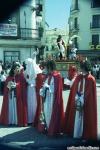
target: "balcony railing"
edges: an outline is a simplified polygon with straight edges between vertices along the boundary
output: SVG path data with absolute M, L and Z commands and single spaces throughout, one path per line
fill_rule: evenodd
M 22 38 L 30 39 L 35 38 L 39 38 L 39 33 L 38 29 L 34 29 L 26 28 L 19 28 L 18 32 L 19 30 L 19 36 L 17 37 Z
M 91 50 L 97 49 L 95 50 L 100 50 L 100 43 L 96 44 L 95 44 L 91 42 L 90 41 L 89 46 Z
M 90 23 L 90 29 L 100 28 L 100 24 Z
M 100 1 L 98 0 L 97 2 L 93 1 L 95 2 L 91 2 L 91 8 L 100 8 Z
M 70 12 L 77 11 L 79 11 L 79 6 L 77 5 L 73 7 L 70 9 Z
M 71 28 L 68 29 L 73 32 L 75 31 L 79 31 L 79 24 L 76 25 Z
M 35 39 L 40 39 L 43 35 L 43 30 L 40 30 L 40 28 L 38 29 L 24 28 L 19 28 L 18 27 L 16 36 L 8 35 L 5 36 L 5 34 L 2 34 L 2 36 L 0 36 L 0 38 L 5 39 L 24 39 L 28 40 Z

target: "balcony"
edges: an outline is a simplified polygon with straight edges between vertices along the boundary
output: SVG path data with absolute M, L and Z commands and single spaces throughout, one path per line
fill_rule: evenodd
M 79 6 L 77 5 L 73 7 L 71 7 L 70 11 L 71 13 L 79 11 Z
M 30 39 L 39 38 L 39 33 L 38 29 L 34 29 L 26 28 L 20 28 L 19 31 L 19 36 L 18 37 L 22 39 Z
M 90 29 L 99 29 L 100 28 L 100 24 L 98 23 L 99 24 L 95 24 L 95 22 L 91 22 L 93 23 L 90 23 Z
M 18 28 L 16 33 L 14 36 L 13 32 L 11 35 L 10 32 L 7 36 L 6 33 L 3 32 L 2 36 L 0 33 L 0 38 L 3 39 L 23 39 L 28 40 L 35 39 L 39 39 L 43 36 L 41 35 L 40 37 L 40 32 L 42 32 L 38 29 L 24 28 Z
M 69 29 L 70 32 L 78 32 L 79 30 L 79 24 L 75 25 L 74 27 L 70 28 Z
M 93 50 L 100 50 L 100 43 L 96 44 L 91 44 L 93 43 L 89 44 L 90 49 Z
M 91 4 L 91 8 L 100 8 L 100 1 L 99 0 L 95 1 L 97 0 L 92 0 Z
M 37 0 L 37 4 L 42 4 L 43 2 L 43 0 Z

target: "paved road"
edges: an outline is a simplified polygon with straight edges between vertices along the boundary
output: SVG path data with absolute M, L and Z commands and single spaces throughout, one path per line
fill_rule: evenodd
M 56 147 L 58 149 L 56 150 L 61 150 L 64 146 L 64 149 L 67 149 L 67 146 L 72 145 L 80 145 L 80 143 L 84 145 L 84 141 L 81 141 L 70 138 L 64 135 L 57 137 L 49 137 L 45 135 L 38 132 L 37 130 L 30 126 L 28 127 L 8 127 L 0 126 L 0 134 L 1 142 L 8 144 L 4 147 L 7 147 L 7 149 L 11 149 L 12 146 L 12 148 L 16 146 L 18 150 L 19 149 L 21 148 L 24 149 L 36 149 L 43 150 L 41 149 L 49 150 L 55 150 Z M 98 116 L 98 137 L 100 137 L 100 85 L 98 82 L 97 85 L 97 96 L 98 104 L 97 102 Z M 64 91 L 63 95 L 64 99 L 64 109 L 66 108 L 67 100 L 68 94 L 69 96 L 69 91 Z M 0 109 L 1 111 L 2 100 L 2 96 L 0 96 Z M 9 147 L 10 144 L 10 148 Z M 51 146 L 51 149 L 50 148 Z

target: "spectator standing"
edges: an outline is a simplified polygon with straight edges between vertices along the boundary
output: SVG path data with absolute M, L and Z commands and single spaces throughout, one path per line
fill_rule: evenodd
M 4 86 L 6 78 L 6 76 L 3 70 L 1 72 L 1 78 L 0 76 L 1 82 L 1 93 L 3 96 L 4 90 Z

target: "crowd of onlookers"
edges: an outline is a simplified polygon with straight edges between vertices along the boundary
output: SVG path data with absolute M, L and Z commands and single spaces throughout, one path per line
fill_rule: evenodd
M 100 63 L 94 63 L 92 66 L 92 72 L 93 76 L 97 79 L 100 79 Z
M 1 96 L 3 93 L 5 81 L 8 75 L 9 75 L 9 70 L 10 72 L 11 67 L 14 62 L 12 63 L 7 61 L 6 63 L 5 61 L 5 65 L 1 59 L 0 61 L 0 92 Z
M 9 74 L 9 72 L 11 68 L 11 67 L 14 62 L 11 63 L 7 61 L 7 63 L 6 61 L 4 65 L 3 61 L 0 61 L 0 94 L 3 94 L 4 85 L 6 78 Z M 95 78 L 96 79 L 100 79 L 100 62 L 98 61 L 94 61 L 90 64 L 92 64 L 92 68 L 91 72 L 92 74 Z M 24 61 L 23 64 L 21 65 L 24 65 Z

